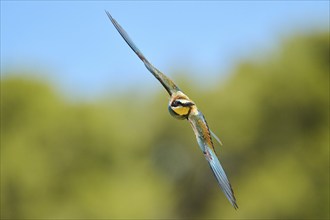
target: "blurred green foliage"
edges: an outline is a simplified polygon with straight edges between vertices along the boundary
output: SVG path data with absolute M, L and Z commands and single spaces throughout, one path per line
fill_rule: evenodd
M 197 144 L 189 124 L 171 118 L 167 111 L 167 99 L 163 91 L 145 100 L 142 95 L 123 94 L 119 97 L 83 103 L 73 103 L 60 96 L 46 82 L 26 77 L 6 77 L 1 79 L 1 218 L 15 219 L 28 218 L 172 218 L 282 218 L 286 219 L 329 218 L 329 32 L 294 36 L 284 41 L 281 47 L 261 60 L 241 62 L 226 81 L 217 87 L 204 90 L 192 83 L 179 85 L 197 104 L 204 113 L 212 129 L 224 141 L 224 145 L 216 148 L 234 188 L 240 210 L 234 211 L 219 188 Z

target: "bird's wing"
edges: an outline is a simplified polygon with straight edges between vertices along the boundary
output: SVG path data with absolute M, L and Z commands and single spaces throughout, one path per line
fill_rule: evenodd
M 217 157 L 216 153 L 214 149 L 210 131 L 208 127 L 207 123 L 203 115 L 200 111 L 196 111 L 196 114 L 191 114 L 188 119 L 191 124 L 197 139 L 198 144 L 201 149 L 213 172 L 222 190 L 234 208 L 236 209 L 238 208 L 234 194 L 230 183 Z
M 148 70 L 157 78 L 167 91 L 170 95 L 180 90 L 176 84 L 170 79 L 165 75 L 153 66 L 145 57 L 142 53 L 133 42 L 125 31 L 119 24 L 110 14 L 108 11 L 105 11 L 107 15 L 117 30 L 126 42 L 130 47 L 137 55 L 143 62 Z

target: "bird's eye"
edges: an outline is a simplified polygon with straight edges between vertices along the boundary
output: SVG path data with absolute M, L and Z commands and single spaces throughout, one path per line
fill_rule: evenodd
M 173 101 L 171 105 L 172 107 L 176 107 L 180 105 L 180 102 L 176 100 L 177 101 Z

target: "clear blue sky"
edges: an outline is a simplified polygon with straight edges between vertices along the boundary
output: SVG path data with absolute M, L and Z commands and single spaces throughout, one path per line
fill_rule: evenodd
M 156 81 L 122 39 L 108 19 L 104 11 L 108 10 L 112 15 L 124 28 L 149 60 L 159 69 L 173 78 L 177 78 L 176 72 L 181 69 L 187 69 L 191 71 L 195 80 L 201 80 L 207 84 L 220 78 L 228 73 L 235 64 L 242 58 L 257 56 L 277 46 L 282 37 L 292 32 L 313 29 L 329 28 L 329 1 L 239 1 L 199 2 L 145 1 L 141 2 L 85 1 L 1 1 L 1 74 L 13 70 L 29 70 L 38 69 L 61 90 L 74 96 L 93 97 L 105 92 L 114 93 L 131 88 L 141 87 L 141 90 L 151 90 L 160 89 L 160 84 Z

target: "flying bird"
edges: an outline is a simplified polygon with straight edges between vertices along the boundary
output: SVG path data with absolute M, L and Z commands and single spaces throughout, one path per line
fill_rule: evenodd
M 201 111 L 200 112 L 195 103 L 185 94 L 179 88 L 173 81 L 153 66 L 145 57 L 133 42 L 123 28 L 119 24 L 110 14 L 108 11 L 105 11 L 107 15 L 119 33 L 130 47 L 142 61 L 146 67 L 163 86 L 170 95 L 170 99 L 168 109 L 171 115 L 178 119 L 187 120 L 189 121 L 195 134 L 199 146 L 208 162 L 211 169 L 218 182 L 220 187 L 231 204 L 236 209 L 238 208 L 232 187 L 220 163 L 216 153 L 212 139 L 212 136 L 221 144 L 220 140 L 209 128 L 205 118 Z

